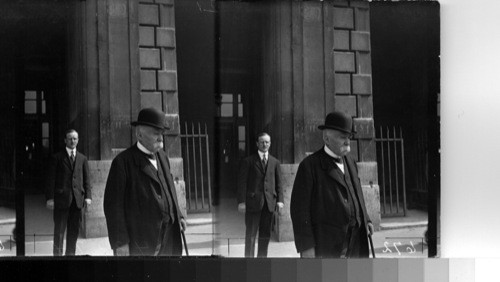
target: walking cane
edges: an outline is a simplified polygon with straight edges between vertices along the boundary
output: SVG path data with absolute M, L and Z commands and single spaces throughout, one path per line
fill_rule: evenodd
M 375 252 L 373 243 L 372 236 L 369 232 L 368 234 L 369 242 L 372 253 L 372 257 L 375 258 L 376 256 L 375 257 Z
M 185 250 L 186 256 L 190 256 L 189 255 L 187 244 L 185 235 L 184 231 L 181 230 L 182 239 L 184 244 L 184 248 Z

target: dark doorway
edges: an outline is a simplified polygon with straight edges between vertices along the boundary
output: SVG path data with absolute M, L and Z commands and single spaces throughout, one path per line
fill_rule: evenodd
M 17 240 L 17 255 L 24 255 L 24 223 L 30 220 L 25 218 L 25 210 L 33 206 L 25 207 L 25 203 L 30 203 L 26 196 L 36 196 L 37 208 L 43 208 L 45 201 L 44 197 L 46 169 L 51 154 L 62 148 L 64 129 L 69 124 L 68 119 L 71 110 L 70 103 L 77 104 L 77 96 L 70 95 L 70 77 L 73 73 L 69 67 L 68 60 L 70 54 L 74 54 L 79 47 L 70 49 L 72 38 L 79 35 L 75 30 L 75 1 L 57 1 L 53 0 L 41 1 L 1 1 L 0 6 L 0 35 L 2 39 L 0 46 L 0 83 L 3 87 L 0 91 L 3 102 L 0 105 L 0 125 L 2 126 L 0 152 L 1 193 L 9 195 L 6 199 L 10 203 L 1 203 L 12 206 L 15 201 Z M 44 225 L 48 222 L 43 221 L 38 224 Z M 41 213 L 32 211 L 35 215 Z M 50 216 L 47 220 L 52 221 Z
M 8 140 L 14 140 L 10 148 L 1 148 L 11 153 L 15 164 L 17 185 L 22 186 L 25 191 L 31 193 L 43 193 L 43 168 L 47 162 L 47 158 L 62 141 L 62 137 L 58 132 L 61 114 L 65 100 L 64 95 L 67 91 L 67 70 L 66 66 L 68 21 L 68 6 L 54 1 L 11 1 L 12 3 L 2 2 L 1 13 L 1 28 L 0 32 L 3 39 L 0 51 L 2 80 L 3 90 L 2 96 L 8 103 L 2 103 L 3 113 L 7 113 L 0 118 L 3 127 L 9 129 L 2 133 L 8 135 Z
M 199 123 L 208 125 L 211 155 L 210 159 L 214 168 L 212 172 L 213 186 L 213 200 L 216 205 L 220 197 L 235 198 L 236 180 L 235 176 L 241 158 L 246 156 L 254 148 L 253 137 L 264 128 L 253 128 L 262 114 L 261 105 L 256 105 L 256 96 L 263 94 L 261 81 L 262 69 L 262 40 L 263 34 L 261 16 L 264 6 L 246 2 L 200 0 L 176 1 L 176 33 L 178 62 L 179 106 L 180 119 L 181 124 Z M 249 120 L 250 115 L 258 118 Z
M 436 225 L 440 189 L 439 122 L 440 63 L 439 59 L 440 49 L 440 34 L 439 3 L 427 1 L 423 2 L 370 2 L 373 87 L 373 95 L 375 126 L 378 139 L 400 137 L 405 141 L 403 150 L 405 175 L 404 183 L 406 188 L 406 203 L 409 209 L 428 211 L 428 228 L 432 238 L 436 238 Z M 384 208 L 388 211 L 383 194 L 389 195 L 391 191 L 387 184 L 390 180 L 383 172 L 381 158 L 381 150 L 377 148 L 380 191 L 381 197 L 381 212 L 384 217 Z M 435 255 L 435 245 L 429 242 L 429 256 Z M 401 203 L 401 193 L 393 199 Z M 391 168 L 386 163 L 386 171 Z
M 374 114 L 376 130 L 386 133 L 388 127 L 392 138 L 394 127 L 398 136 L 401 129 L 404 140 L 404 152 L 406 168 L 406 183 L 409 208 L 427 208 L 429 143 L 430 131 L 434 130 L 438 124 L 438 116 L 437 107 L 439 91 L 439 9 L 430 3 L 387 3 L 373 2 L 371 6 L 371 28 Z

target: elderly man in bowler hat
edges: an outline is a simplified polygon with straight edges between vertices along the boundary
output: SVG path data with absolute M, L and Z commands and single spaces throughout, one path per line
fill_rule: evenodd
M 352 119 L 340 112 L 332 112 L 325 118 L 325 124 L 318 127 L 323 133 L 324 146 L 319 150 L 306 158 L 300 163 L 293 186 L 291 201 L 291 217 L 293 226 L 296 248 L 302 257 L 341 258 L 369 257 L 368 239 L 366 235 L 373 233 L 373 226 L 367 213 L 355 160 L 347 154 L 350 152 L 350 140 L 355 132 L 352 128 Z
M 176 191 L 170 169 L 169 161 L 163 149 L 163 136 L 168 128 L 165 124 L 165 114 L 154 108 L 145 108 L 140 111 L 137 121 L 132 123 L 135 128 L 137 142 L 129 148 L 116 156 L 112 163 L 106 185 L 104 196 L 104 210 L 108 231 L 109 241 L 115 255 L 120 256 L 132 255 L 139 256 L 182 256 L 181 230 L 185 231 L 186 223 L 185 218 L 178 206 Z

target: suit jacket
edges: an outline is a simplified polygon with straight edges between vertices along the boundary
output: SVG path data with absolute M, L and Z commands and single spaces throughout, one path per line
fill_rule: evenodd
M 77 208 L 83 208 L 85 198 L 91 199 L 91 187 L 89 177 L 89 171 L 87 158 L 82 154 L 77 151 L 75 157 L 75 165 L 73 170 L 70 159 L 66 150 L 64 150 L 53 155 L 50 162 L 46 190 L 46 196 L 47 200 L 54 199 L 54 207 L 64 209 L 70 207 L 73 195 L 74 195 L 76 202 Z
M 246 202 L 246 210 L 249 212 L 254 212 L 261 211 L 264 205 L 264 198 L 267 202 L 269 211 L 273 212 L 277 202 L 283 202 L 283 194 L 281 180 L 280 162 L 275 158 L 269 154 L 268 155 L 267 169 L 265 171 L 261 161 L 260 157 L 257 153 L 242 160 L 238 175 L 238 203 Z
M 340 257 L 346 235 L 351 211 L 347 195 L 348 191 L 342 178 L 342 172 L 322 148 L 322 149 L 307 157 L 300 163 L 294 183 L 291 198 L 291 217 L 293 226 L 296 248 L 299 253 L 315 246 L 316 257 Z M 344 158 L 344 169 L 348 169 L 355 192 L 358 196 L 363 217 L 363 226 L 361 226 L 362 237 L 361 256 L 368 256 L 367 224 L 370 220 L 366 210 L 364 199 L 355 161 L 349 155 Z
M 104 193 L 104 212 L 106 219 L 110 244 L 113 249 L 129 243 L 130 255 L 154 255 L 159 238 L 162 219 L 162 214 L 160 203 L 155 190 L 162 187 L 157 178 L 150 162 L 138 148 L 136 144 L 116 156 L 111 165 Z M 157 155 L 158 164 L 163 168 L 163 173 L 166 179 L 170 191 L 177 216 L 174 226 L 174 254 L 182 255 L 182 247 L 180 237 L 180 229 L 179 225 L 180 219 L 184 217 L 178 206 L 177 197 L 168 159 L 164 151 L 160 150 Z

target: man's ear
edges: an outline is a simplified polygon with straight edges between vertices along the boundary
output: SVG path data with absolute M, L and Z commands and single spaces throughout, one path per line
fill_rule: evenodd
M 323 140 L 326 144 L 328 140 L 328 136 L 324 130 L 322 136 L 323 138 Z

